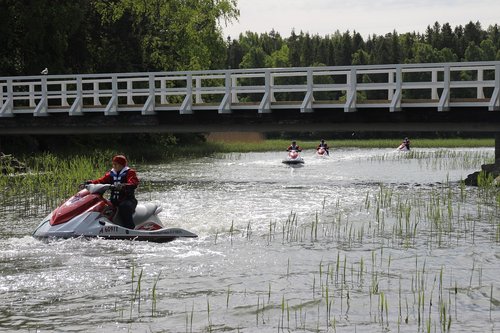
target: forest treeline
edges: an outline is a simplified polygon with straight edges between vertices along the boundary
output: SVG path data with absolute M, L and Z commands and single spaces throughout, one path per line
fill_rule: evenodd
M 355 31 L 337 32 L 332 22 L 332 33 L 324 36 L 292 31 L 285 37 L 274 31 L 263 33 L 247 32 L 236 37 L 225 39 L 221 27 L 237 19 L 239 13 L 236 0 L 75 0 L 71 1 L 53 0 L 0 0 L 0 76 L 17 75 L 37 75 L 46 66 L 51 74 L 121 72 L 191 70 L 238 68 L 357 65 L 374 64 L 500 60 L 500 30 L 497 24 L 482 28 L 480 22 L 471 22 L 453 27 L 447 23 L 429 25 L 424 33 L 391 31 L 384 35 L 371 35 L 365 38 Z
M 396 31 L 390 32 L 383 36 L 371 35 L 364 39 L 359 33 L 346 31 L 342 33 L 338 31 L 326 36 L 312 35 L 302 32 L 296 34 L 293 30 L 289 37 L 284 38 L 274 31 L 268 33 L 260 34 L 249 32 L 241 34 L 237 40 L 228 41 L 227 67 L 232 68 L 282 67 L 359 65 L 382 64 L 454 62 L 461 61 L 487 61 L 500 60 L 500 26 L 496 24 L 483 29 L 480 22 L 470 22 L 463 26 L 452 27 L 449 23 L 441 24 L 436 22 L 426 28 L 425 33 L 407 32 L 401 34 Z

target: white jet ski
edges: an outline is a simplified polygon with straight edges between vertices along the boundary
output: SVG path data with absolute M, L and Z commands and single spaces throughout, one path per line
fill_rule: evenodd
M 282 159 L 282 163 L 290 165 L 304 164 L 304 160 L 300 155 L 298 151 L 294 150 L 290 150 L 288 153 L 287 157 L 283 160 Z

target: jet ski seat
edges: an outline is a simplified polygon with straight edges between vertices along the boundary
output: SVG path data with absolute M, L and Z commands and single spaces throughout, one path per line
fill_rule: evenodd
M 138 204 L 136 207 L 135 213 L 133 215 L 133 219 L 135 226 L 139 225 L 147 220 L 150 216 L 154 214 L 158 207 L 158 205 L 153 203 L 146 203 L 142 204 Z

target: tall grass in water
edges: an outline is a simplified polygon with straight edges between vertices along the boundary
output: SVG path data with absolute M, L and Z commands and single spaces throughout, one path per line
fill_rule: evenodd
M 92 156 L 82 156 L 78 155 L 67 158 L 61 158 L 51 154 L 46 154 L 30 157 L 25 160 L 28 167 L 28 172 L 15 175 L 0 175 L 0 186 L 2 190 L 0 194 L 0 205 L 4 211 L 12 210 L 24 216 L 30 216 L 48 212 L 58 205 L 61 201 L 77 192 L 79 184 L 86 180 L 98 178 L 103 175 L 106 170 L 110 168 L 110 158 L 112 154 L 96 154 Z

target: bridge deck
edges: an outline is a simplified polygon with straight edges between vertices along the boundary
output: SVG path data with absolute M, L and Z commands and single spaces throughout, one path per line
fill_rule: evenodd
M 207 124 L 215 124 L 221 120 L 230 126 L 232 122 L 243 128 L 242 119 L 251 124 L 270 113 L 276 128 L 296 112 L 298 120 L 314 123 L 314 119 L 329 119 L 333 122 L 358 123 L 398 123 L 399 118 L 411 119 L 413 123 L 423 123 L 444 118 L 453 123 L 477 123 L 489 129 L 498 123 L 496 115 L 482 116 L 481 111 L 495 111 L 491 114 L 499 114 L 500 108 L 500 61 L 490 62 L 356 66 L 230 70 L 178 72 L 96 74 L 90 75 L 48 75 L 21 77 L 0 77 L 0 130 L 4 133 L 13 133 L 33 131 L 34 125 L 45 126 L 47 132 L 54 131 L 51 124 L 58 123 L 58 131 L 88 126 L 89 117 L 99 115 L 104 116 L 102 122 L 115 125 L 120 122 L 116 118 L 145 117 L 139 124 L 152 117 L 163 119 L 167 113 L 171 119 L 178 117 L 177 126 L 195 119 L 203 119 L 202 123 L 192 125 L 199 129 L 208 129 Z M 457 117 L 455 111 L 467 110 L 471 115 Z M 437 116 L 446 111 L 451 111 L 451 116 Z M 354 116 L 342 115 L 337 112 L 348 114 L 358 114 Z M 43 121 L 39 118 L 48 118 L 53 120 Z M 105 130 L 104 124 L 99 126 L 100 130 Z M 130 126 L 124 126 L 123 130 L 130 130 Z M 65 121 L 55 120 L 63 117 Z

